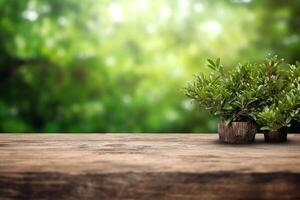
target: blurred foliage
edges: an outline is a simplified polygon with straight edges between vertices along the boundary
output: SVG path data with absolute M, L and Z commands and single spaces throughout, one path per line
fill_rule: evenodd
M 216 128 L 216 120 L 190 102 L 180 90 L 195 72 L 208 73 L 207 68 L 202 67 L 207 57 L 222 57 L 225 66 L 229 66 L 233 63 L 260 60 L 269 53 L 278 54 L 292 63 L 299 59 L 300 45 L 300 0 L 275 1 L 269 0 L 221 0 L 217 1 L 203 0 L 43 0 L 0 0 L 0 132 L 213 132 Z

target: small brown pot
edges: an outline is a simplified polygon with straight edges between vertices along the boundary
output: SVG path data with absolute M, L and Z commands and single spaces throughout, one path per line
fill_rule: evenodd
M 280 129 L 279 129 L 275 131 L 269 131 L 265 133 L 264 132 L 264 136 L 265 142 L 274 143 L 284 142 L 287 141 L 287 128 L 285 127 Z
M 245 144 L 254 142 L 256 131 L 256 126 L 254 123 L 250 122 L 234 122 L 230 123 L 227 127 L 224 122 L 220 122 L 218 125 L 218 129 L 219 137 L 220 141 L 227 143 L 238 144 Z

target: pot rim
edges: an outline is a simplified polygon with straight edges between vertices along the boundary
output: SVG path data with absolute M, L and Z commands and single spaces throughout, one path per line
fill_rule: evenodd
M 263 133 L 266 134 L 286 134 L 289 132 L 287 130 L 283 130 L 279 131 L 277 130 L 275 131 L 268 131 Z
M 244 123 L 254 124 L 254 123 L 250 121 L 238 122 L 232 121 L 234 122 L 229 123 L 231 124 L 235 124 Z M 225 122 L 223 121 L 221 121 L 217 123 L 221 124 L 225 124 Z

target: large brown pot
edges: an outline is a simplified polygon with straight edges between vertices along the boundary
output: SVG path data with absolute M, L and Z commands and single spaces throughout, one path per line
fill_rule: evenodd
M 233 122 L 226 126 L 225 123 L 221 122 L 218 125 L 218 129 L 219 137 L 220 141 L 228 143 L 237 144 L 243 144 L 250 143 L 254 142 L 254 140 L 256 132 L 256 126 L 254 123 L 250 122 Z
M 264 136 L 265 142 L 273 143 L 284 142 L 287 140 L 287 128 L 285 127 L 280 129 L 279 129 L 275 131 L 269 131 L 265 133 L 264 132 Z

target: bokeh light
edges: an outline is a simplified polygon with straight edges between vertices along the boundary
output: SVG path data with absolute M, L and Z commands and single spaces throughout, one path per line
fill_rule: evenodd
M 217 120 L 197 105 L 190 102 L 183 94 L 182 89 L 197 71 L 206 73 L 210 70 L 205 65 L 206 59 L 219 57 L 229 69 L 234 63 L 260 60 L 270 53 L 284 57 L 289 63 L 299 59 L 300 45 L 300 23 L 299 18 L 300 2 L 296 0 L 279 1 L 235 0 L 222 0 L 218 1 L 202 0 L 47 0 L 10 1 L 0 0 L 0 77 L 0 132 L 186 132 L 215 132 Z

